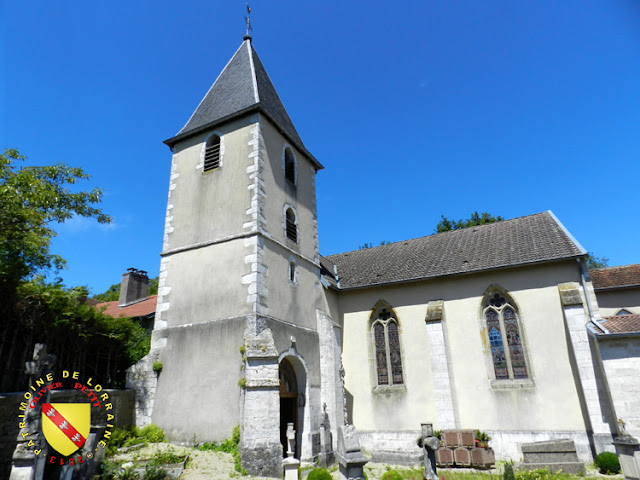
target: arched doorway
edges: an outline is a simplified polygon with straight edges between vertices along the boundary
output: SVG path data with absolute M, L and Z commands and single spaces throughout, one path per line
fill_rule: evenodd
M 297 433 L 296 437 L 301 438 L 298 434 L 299 430 L 298 411 L 298 380 L 293 366 L 289 360 L 285 358 L 280 362 L 279 371 L 280 412 L 280 439 L 283 446 L 283 453 L 286 458 L 287 446 L 286 432 L 288 423 L 294 423 L 294 428 Z M 300 442 L 296 441 L 295 452 L 295 457 L 300 459 Z

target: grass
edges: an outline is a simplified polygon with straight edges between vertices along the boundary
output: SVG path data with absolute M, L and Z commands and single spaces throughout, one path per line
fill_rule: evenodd
M 238 446 L 240 441 L 240 428 L 238 424 L 233 430 L 231 437 L 218 444 L 217 442 L 207 442 L 197 447 L 198 450 L 205 451 L 210 451 L 230 453 L 233 457 L 235 470 L 243 475 L 248 473 L 241 465 L 241 459 Z
M 498 462 L 495 469 L 488 471 L 484 471 L 442 468 L 437 469 L 437 474 L 440 480 L 505 480 L 503 473 L 505 462 Z M 370 464 L 365 466 L 365 470 L 370 480 L 378 480 L 382 478 L 383 474 L 392 469 L 398 472 L 403 480 L 423 480 L 423 468 L 411 468 L 402 466 L 377 464 Z M 522 471 L 514 470 L 514 480 L 584 480 L 588 476 L 580 475 L 572 475 L 565 473 L 552 473 L 546 469 L 540 469 L 531 471 Z
M 146 446 L 150 443 L 158 443 L 164 441 L 164 432 L 153 423 L 142 428 L 131 426 L 121 429 L 114 429 L 110 437 L 107 441 L 106 456 L 111 457 L 117 453 L 118 448 L 131 446 L 141 444 Z

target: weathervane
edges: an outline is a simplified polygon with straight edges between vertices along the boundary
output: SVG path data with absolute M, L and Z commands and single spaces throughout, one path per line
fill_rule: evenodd
M 244 17 L 246 24 L 246 33 L 243 39 L 246 40 L 251 40 L 252 38 L 250 34 L 249 35 L 249 31 L 252 31 L 251 23 L 250 19 L 251 9 L 248 3 L 246 5 L 247 14 L 248 15 Z

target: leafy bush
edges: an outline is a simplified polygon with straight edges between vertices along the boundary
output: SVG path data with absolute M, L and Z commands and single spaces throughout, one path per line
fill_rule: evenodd
M 156 466 L 150 465 L 146 465 L 145 469 L 144 480 L 165 480 L 169 478 L 167 472 Z
M 307 480 L 332 480 L 332 477 L 329 471 L 323 468 L 314 468 L 309 474 L 307 478 Z
M 515 480 L 515 476 L 513 466 L 513 462 L 509 462 L 505 463 L 503 475 L 503 480 Z
M 595 459 L 594 464 L 600 469 L 600 473 L 609 475 L 612 474 L 617 474 L 621 471 L 619 462 L 618 458 L 614 453 L 608 452 L 601 452 Z
M 129 466 L 125 468 L 120 470 L 119 474 L 117 474 L 115 478 L 119 480 L 135 480 L 139 479 L 139 474 L 135 472 L 134 468 L 133 466 Z
M 243 467 L 242 469 L 240 453 L 238 447 L 240 440 L 240 428 L 238 424 L 233 430 L 230 438 L 226 439 L 220 444 L 216 442 L 207 442 L 197 447 L 199 450 L 206 451 L 224 452 L 232 454 L 234 461 L 234 466 L 236 471 L 246 476 L 247 472 Z
M 383 474 L 383 475 L 380 480 L 403 480 L 402 476 L 398 471 L 394 470 L 390 470 Z
M 165 441 L 165 436 L 163 431 L 155 424 L 151 424 L 146 426 L 141 429 L 139 435 L 150 443 L 159 443 Z
M 112 456 L 116 454 L 118 449 L 124 446 L 129 446 L 136 443 L 130 443 L 132 439 L 135 439 L 136 435 L 136 427 L 129 426 L 122 429 L 117 428 L 113 429 L 112 433 L 109 439 L 106 440 L 106 456 L 108 457 Z
M 109 460 L 104 460 L 100 466 L 100 474 L 96 476 L 100 480 L 110 480 L 117 477 L 116 476 L 121 469 L 120 465 Z
M 152 424 L 140 429 L 134 426 L 128 426 L 122 429 L 117 428 L 113 430 L 111 436 L 107 441 L 106 456 L 109 457 L 115 455 L 118 449 L 122 447 L 129 447 L 135 445 L 142 444 L 145 446 L 149 443 L 156 443 L 164 441 L 164 433 L 160 428 Z
M 122 464 L 106 460 L 100 465 L 100 474 L 94 477 L 95 479 L 104 480 L 135 480 L 139 479 L 139 475 L 135 472 L 132 464 L 128 464 L 125 468 Z
M 57 360 L 51 371 L 54 377 L 62 378 L 62 369 L 83 371 L 91 364 L 91 375 L 100 380 L 103 388 L 124 388 L 126 377 L 126 370 L 149 352 L 151 335 L 137 322 L 128 317 L 116 318 L 105 315 L 92 306 L 85 303 L 86 289 L 81 288 L 69 289 L 61 283 L 48 283 L 40 276 L 29 281 L 22 282 L 15 292 L 15 299 L 11 305 L 0 304 L 0 338 L 12 339 L 12 331 L 21 332 L 15 338 L 15 354 L 3 359 L 3 370 L 0 374 L 0 380 L 4 377 L 3 391 L 24 390 L 24 366 L 23 351 L 33 352 L 35 342 L 46 343 L 47 352 L 57 356 Z M 4 311 L 5 305 L 10 311 Z
M 163 363 L 160 361 L 154 361 L 152 367 L 152 368 L 154 372 L 158 372 L 162 371 L 163 367 Z

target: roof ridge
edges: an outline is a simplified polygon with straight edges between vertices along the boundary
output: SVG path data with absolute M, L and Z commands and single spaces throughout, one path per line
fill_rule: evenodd
M 360 288 L 462 274 L 466 274 L 495 269 L 569 260 L 585 255 L 576 245 L 548 212 L 542 212 L 512 219 L 421 237 L 367 249 L 329 256 L 327 260 L 336 265 L 342 289 Z
M 614 266 L 610 266 L 597 269 L 593 269 L 589 271 L 591 272 L 589 273 L 596 272 L 607 270 L 624 268 L 635 267 L 637 266 L 640 267 L 640 263 L 633 263 L 635 264 L 630 264 Z
M 442 235 L 454 234 L 458 232 L 464 231 L 470 228 L 483 228 L 500 223 L 502 224 L 530 217 L 538 216 L 546 214 L 549 214 L 549 211 L 545 211 L 536 213 L 499 221 L 487 223 L 480 225 L 474 225 L 458 229 L 450 230 L 443 232 L 436 232 L 429 235 L 425 235 L 418 237 L 391 242 L 385 244 L 367 248 L 360 248 L 353 250 L 324 256 L 326 258 L 338 255 L 363 251 L 370 251 L 376 249 L 410 241 L 414 241 L 435 236 Z M 560 229 L 564 232 L 564 229 Z
M 260 103 L 259 91 L 258 89 L 256 73 L 255 67 L 253 59 L 253 47 L 250 41 L 248 39 L 246 42 L 248 43 L 247 47 L 250 65 L 254 92 L 254 96 L 256 103 Z

